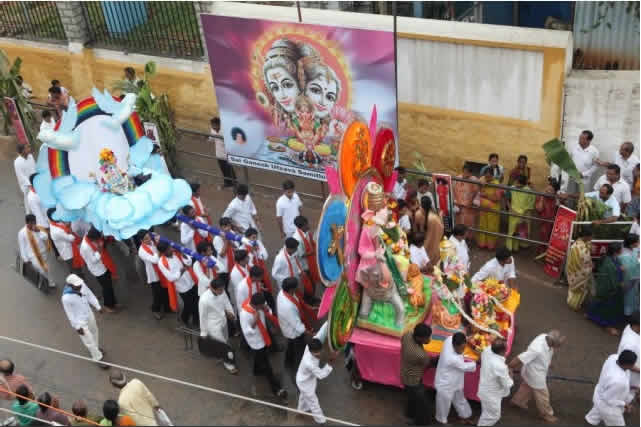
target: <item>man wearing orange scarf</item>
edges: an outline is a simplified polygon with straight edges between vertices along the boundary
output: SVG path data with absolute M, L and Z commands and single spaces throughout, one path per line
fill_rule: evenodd
M 60 259 L 66 263 L 71 273 L 78 275 L 79 277 L 83 277 L 82 270 L 84 263 L 79 250 L 82 239 L 72 231 L 70 223 L 62 221 L 57 221 L 52 218 L 56 208 L 51 208 L 47 210 L 47 215 L 49 219 L 50 227 L 50 237 L 58 251 Z
M 311 295 L 305 295 L 310 302 L 316 305 L 320 303 L 320 299 L 315 296 L 316 284 L 320 281 L 320 277 L 316 257 L 316 245 L 310 230 L 309 222 L 307 218 L 303 216 L 297 216 L 294 220 L 297 229 L 293 236 L 299 243 L 297 254 L 304 272 L 304 274 L 301 280 L 310 282 L 305 286 L 312 289 Z
M 109 313 L 114 313 L 118 307 L 116 298 L 113 287 L 112 279 L 117 279 L 115 265 L 110 255 L 106 250 L 104 240 L 101 232 L 92 227 L 87 233 L 82 242 L 80 248 L 80 253 L 89 271 L 96 279 L 102 287 L 103 294 L 104 310 Z
M 266 318 L 269 318 L 271 322 L 277 326 L 279 322 L 265 303 L 265 296 L 261 293 L 256 293 L 248 300 L 243 304 L 239 314 L 241 329 L 245 339 L 250 348 L 253 358 L 253 373 L 255 377 L 263 375 L 266 376 L 273 393 L 285 402 L 287 398 L 287 391 L 282 388 L 280 381 L 273 371 L 270 362 L 268 349 L 273 344 L 267 328 Z M 255 382 L 252 386 L 252 394 L 257 395 Z
M 32 214 L 28 214 L 25 218 L 26 225 L 18 232 L 18 240 L 21 259 L 24 264 L 31 264 L 42 276 L 48 280 L 48 286 L 55 289 L 56 285 L 49 277 L 48 251 L 48 236 L 46 232 L 37 226 L 36 221 L 36 217 Z
M 193 226 L 187 223 L 181 222 L 180 227 L 180 239 L 182 246 L 190 249 L 195 252 L 198 245 L 201 241 L 207 240 L 211 241 L 209 234 L 206 230 L 197 229 Z M 192 206 L 188 205 L 183 207 L 182 211 L 184 215 L 194 220 L 204 224 L 205 220 L 201 217 L 197 216 L 196 212 Z
M 296 290 L 298 286 L 298 280 L 294 277 L 288 277 L 283 281 L 281 290 L 277 297 L 277 310 L 279 317 L 279 322 L 283 336 L 287 339 L 287 347 L 285 357 L 285 361 L 296 373 L 304 352 L 306 343 L 305 338 L 305 333 L 312 333 L 312 328 L 311 323 L 307 320 L 306 312 L 303 306 L 304 302 L 300 300 L 296 294 Z

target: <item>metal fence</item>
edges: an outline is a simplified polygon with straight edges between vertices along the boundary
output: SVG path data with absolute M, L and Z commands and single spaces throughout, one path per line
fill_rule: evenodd
M 203 47 L 198 22 L 199 17 L 196 8 L 196 3 L 176 1 L 150 2 L 114 1 L 103 1 L 99 2 L 81 2 L 83 13 L 87 23 L 90 41 L 94 46 L 99 47 L 164 56 L 195 59 L 203 57 Z
M 48 1 L 44 2 L 0 2 L 0 36 L 5 37 L 24 39 L 54 41 L 66 41 L 67 37 L 55 2 Z

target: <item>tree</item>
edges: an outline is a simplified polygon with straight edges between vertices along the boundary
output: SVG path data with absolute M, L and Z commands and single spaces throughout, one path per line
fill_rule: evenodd
M 24 95 L 18 82 L 18 78 L 22 61 L 19 57 L 14 60 L 12 65 L 9 58 L 4 50 L 0 49 L 0 108 L 2 111 L 4 122 L 4 133 L 9 136 L 9 129 L 10 121 L 9 112 L 6 108 L 3 101 L 4 97 L 9 97 L 14 99 L 21 114 L 22 119 L 27 137 L 31 144 L 36 144 L 36 151 L 37 147 L 34 130 L 36 122 L 33 109 Z

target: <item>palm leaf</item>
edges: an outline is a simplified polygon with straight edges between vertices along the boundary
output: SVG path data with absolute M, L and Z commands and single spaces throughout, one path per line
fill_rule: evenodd
M 553 163 L 559 166 L 560 169 L 567 173 L 570 177 L 574 178 L 577 182 L 581 182 L 582 177 L 571 157 L 561 141 L 557 139 L 546 142 L 543 146 L 545 153 L 547 163 Z

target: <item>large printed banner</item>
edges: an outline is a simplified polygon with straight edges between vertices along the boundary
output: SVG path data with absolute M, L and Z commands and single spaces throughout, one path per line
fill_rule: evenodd
M 563 264 L 571 236 L 570 235 L 572 223 L 576 218 L 577 212 L 564 206 L 560 206 L 557 212 L 554 224 L 546 254 L 544 272 L 555 279 L 559 278 L 563 269 Z
M 451 232 L 454 226 L 453 216 L 454 218 L 454 210 L 452 194 L 452 179 L 450 175 L 444 174 L 437 174 L 435 173 L 431 176 L 434 182 L 436 197 L 436 209 L 443 220 L 445 230 Z
M 354 29 L 210 15 L 201 15 L 229 161 L 235 164 L 272 170 L 319 180 L 325 180 L 324 166 L 335 166 L 342 136 L 350 122 L 358 118 L 367 124 L 375 104 L 379 123 L 397 132 L 394 48 L 393 32 Z

